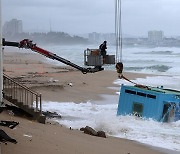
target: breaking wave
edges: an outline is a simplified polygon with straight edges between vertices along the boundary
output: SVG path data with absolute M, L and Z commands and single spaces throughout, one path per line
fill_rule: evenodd
M 169 55 L 173 54 L 173 51 L 152 51 L 148 52 L 137 52 L 134 54 L 157 54 L 160 55 L 158 54 L 165 55 Z
M 151 65 L 153 66 L 139 67 L 125 67 L 125 70 L 130 71 L 139 71 L 146 70 L 147 72 L 147 70 L 159 72 L 166 72 L 172 67 L 165 65 Z
M 116 116 L 117 110 L 117 102 L 112 104 L 99 104 L 95 104 L 92 102 L 82 103 L 78 104 L 71 102 L 62 103 L 54 102 L 48 102 L 43 104 L 43 109 L 53 112 L 57 112 L 58 114 L 62 115 L 62 119 L 55 119 L 53 120 L 69 128 L 70 127 L 74 129 L 79 129 L 82 127 L 89 126 L 93 127 L 97 131 L 101 130 L 106 132 L 108 135 L 133 140 L 144 143 L 154 146 L 159 147 L 180 151 L 180 146 L 179 148 L 180 142 L 179 140 L 180 136 L 180 121 L 175 122 L 171 123 L 162 123 L 154 121 L 151 119 L 147 119 L 147 120 L 132 116 L 127 115 L 127 116 Z M 113 96 L 117 98 L 117 95 Z M 156 131 L 160 129 L 162 131 Z

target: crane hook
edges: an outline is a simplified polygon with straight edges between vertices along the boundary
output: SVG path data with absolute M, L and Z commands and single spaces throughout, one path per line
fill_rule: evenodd
M 118 62 L 116 65 L 117 74 L 118 73 L 119 73 L 118 77 L 121 78 L 122 78 L 123 67 L 123 63 L 122 62 Z

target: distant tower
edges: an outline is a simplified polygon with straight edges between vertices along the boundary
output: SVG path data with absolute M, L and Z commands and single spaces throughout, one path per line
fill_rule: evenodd
M 162 41 L 164 36 L 163 31 L 159 31 L 153 30 L 155 31 L 148 31 L 148 41 L 153 42 L 158 42 Z

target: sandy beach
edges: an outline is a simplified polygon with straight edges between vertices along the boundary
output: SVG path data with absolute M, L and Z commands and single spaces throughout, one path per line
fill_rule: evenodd
M 103 98 L 100 94 L 113 95 L 116 91 L 113 89 L 107 87 L 117 87 L 119 86 L 112 83 L 119 77 L 115 71 L 105 71 L 89 74 L 84 74 L 70 67 L 61 67 L 45 63 L 46 60 L 43 56 L 29 52 L 27 53 L 9 52 L 5 51 L 4 56 L 4 73 L 15 79 L 19 82 L 42 94 L 42 100 L 45 101 L 68 102 L 72 101 L 77 103 L 86 102 L 89 100 L 102 100 Z M 81 154 L 155 154 L 164 153 L 162 150 L 138 143 L 134 141 L 107 136 L 107 138 L 103 138 L 87 135 L 78 130 L 73 130 L 57 124 L 41 124 L 31 120 L 22 117 L 12 116 L 9 112 L 5 111 L 0 114 L 0 120 L 10 120 L 19 122 L 19 124 L 14 130 L 0 126 L 4 131 L 17 140 L 17 144 L 8 143 L 7 145 L 1 143 L 1 154 L 40 154 Z M 130 79 L 141 78 L 146 77 L 146 74 L 124 73 L 125 76 Z

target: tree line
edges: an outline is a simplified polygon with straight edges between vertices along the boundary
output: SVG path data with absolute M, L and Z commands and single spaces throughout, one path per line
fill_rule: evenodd
M 36 32 L 32 33 L 28 33 L 22 32 L 24 33 L 19 33 L 9 34 L 7 33 L 2 36 L 6 38 L 6 40 L 13 41 L 19 41 L 24 39 L 28 39 L 33 40 L 34 43 L 43 44 L 58 44 L 62 45 L 81 44 L 86 44 L 88 43 L 88 39 L 78 36 L 74 35 L 74 36 L 69 35 L 68 33 L 62 32 L 52 32 L 42 33 Z

